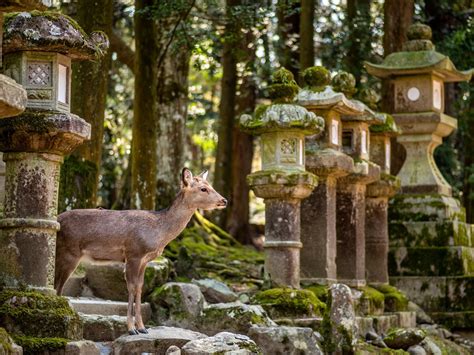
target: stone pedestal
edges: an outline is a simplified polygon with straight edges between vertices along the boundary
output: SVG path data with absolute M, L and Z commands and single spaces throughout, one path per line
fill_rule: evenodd
M 302 246 L 300 239 L 300 201 L 309 195 L 317 183 L 317 177 L 307 172 L 294 172 L 268 173 L 261 171 L 248 176 L 248 181 L 257 196 L 265 199 L 265 242 L 264 246 L 266 255 L 265 264 L 265 272 L 274 287 L 288 287 L 299 288 L 300 282 L 300 250 Z
M 337 178 L 344 176 L 354 169 L 353 160 L 348 156 L 334 149 L 328 148 L 305 155 L 307 170 L 319 176 L 318 185 L 307 199 L 302 200 L 301 231 L 301 236 L 304 247 L 301 252 L 301 276 L 303 281 L 307 283 L 332 284 L 337 280 L 336 257 L 336 190 Z
M 371 162 L 363 161 L 355 164 L 355 172 L 339 180 L 337 188 L 337 225 L 336 229 L 337 233 L 337 275 L 338 281 L 354 287 L 364 286 L 366 284 L 365 277 L 365 233 L 366 185 L 378 179 L 380 172 L 380 168 Z
M 64 155 L 69 153 L 77 146 L 90 137 L 90 125 L 78 116 L 66 113 L 40 112 L 27 112 L 17 117 L 0 120 L 0 151 L 4 151 L 4 160 L 6 164 L 6 184 L 4 217 L 0 222 L 0 252 L 2 256 L 0 263 L 0 282 L 10 286 L 17 286 L 21 283 L 36 287 L 52 287 L 54 280 L 55 240 L 59 225 L 56 220 L 60 167 Z
M 384 174 L 379 181 L 368 185 L 366 193 L 365 232 L 365 250 L 366 276 L 367 282 L 384 284 L 389 282 L 388 277 L 388 248 L 389 244 L 388 229 L 388 199 L 394 195 L 399 188 L 400 182 L 396 177 Z

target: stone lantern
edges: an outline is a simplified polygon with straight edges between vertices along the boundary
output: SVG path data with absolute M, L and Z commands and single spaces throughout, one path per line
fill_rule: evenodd
M 4 72 L 25 85 L 27 92 L 27 110 L 18 117 L 0 119 L 0 151 L 4 152 L 6 169 L 4 218 L 0 220 L 0 252 L 2 256 L 0 263 L 0 282 L 9 286 L 24 284 L 39 288 L 51 288 L 54 280 L 55 240 L 59 225 L 56 219 L 60 168 L 64 155 L 71 153 L 77 146 L 90 137 L 90 126 L 85 120 L 69 112 L 70 84 L 71 72 L 70 59 L 98 59 L 109 44 L 101 32 L 88 37 L 73 20 L 59 13 L 33 11 L 12 14 L 5 19 L 3 40 L 4 60 Z
M 400 187 L 400 181 L 397 177 L 390 175 L 391 153 L 391 138 L 399 135 L 400 131 L 396 125 L 392 116 L 384 113 L 376 113 L 384 123 L 370 125 L 370 160 L 376 164 L 381 168 L 380 180 L 367 185 L 366 196 L 365 238 L 366 270 L 366 278 L 368 283 L 375 284 L 388 284 L 388 247 L 389 243 L 388 228 L 388 201 L 390 197 L 393 197 Z M 376 109 L 376 105 L 379 97 L 372 89 L 364 89 L 359 96 L 364 103 L 368 105 L 370 109 Z
M 300 241 L 300 201 L 309 195 L 317 183 L 317 177 L 311 173 L 305 171 L 305 148 L 304 141 L 305 135 L 316 134 L 324 128 L 324 120 L 302 107 L 292 103 L 294 96 L 298 93 L 298 88 L 291 73 L 285 69 L 280 69 L 273 74 L 273 83 L 269 88 L 269 93 L 274 102 L 267 107 L 257 109 L 254 117 L 243 115 L 240 120 L 242 129 L 252 134 L 260 135 L 262 158 L 262 169 L 249 175 L 247 181 L 252 189 L 258 197 L 264 198 L 266 207 L 265 212 L 266 219 L 264 248 L 266 253 L 265 270 L 272 283 L 276 285 L 298 288 L 300 277 L 300 249 L 302 245 Z
M 326 130 L 319 136 L 310 136 L 306 138 L 306 170 L 318 176 L 318 185 L 307 199 L 302 200 L 301 217 L 301 237 L 303 244 L 301 252 L 301 272 L 302 282 L 313 284 L 330 284 L 335 282 L 337 278 L 336 265 L 336 185 L 337 179 L 348 174 L 354 170 L 354 164 L 353 159 L 342 152 L 342 126 L 341 115 L 348 115 L 361 114 L 363 110 L 360 105 L 356 105 L 346 98 L 343 93 L 335 92 L 330 85 L 331 80 L 329 72 L 323 67 L 312 67 L 305 70 L 302 75 L 306 87 L 298 92 L 296 102 L 308 110 L 324 118 Z
M 370 125 L 380 122 L 380 118 L 368 107 L 358 100 L 352 100 L 353 104 L 359 106 L 362 113 L 355 115 L 342 115 L 342 151 L 354 158 L 354 168 L 352 172 L 338 180 L 336 201 L 337 207 L 337 255 L 336 259 L 338 280 L 351 286 L 357 287 L 365 285 L 365 204 L 366 186 L 380 178 L 380 167 L 369 160 L 370 156 Z M 332 83 L 335 90 L 342 92 L 349 98 L 355 91 L 355 79 L 350 73 L 341 72 L 334 77 Z

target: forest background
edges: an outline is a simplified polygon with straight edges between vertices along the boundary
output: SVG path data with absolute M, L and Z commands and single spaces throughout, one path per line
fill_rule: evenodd
M 60 210 L 101 206 L 114 209 L 160 209 L 168 206 L 179 188 L 179 172 L 186 165 L 196 173 L 208 168 L 214 188 L 231 202 L 226 210 L 211 217 L 243 243 L 250 243 L 258 228 L 252 222 L 257 222 L 264 206 L 250 192 L 245 180 L 259 154 L 258 146 L 253 138 L 239 130 L 237 120 L 242 113 L 252 113 L 258 105 L 268 103 L 266 90 L 273 71 L 282 66 L 291 70 L 298 81 L 301 70 L 313 65 L 323 65 L 333 73 L 344 70 L 356 76 L 358 92 L 369 86 L 380 93 L 379 110 L 389 112 L 392 104 L 389 85 L 368 75 L 363 66 L 364 61 L 379 62 L 388 54 L 401 49 L 411 22 L 422 22 L 431 26 L 436 50 L 449 56 L 461 71 L 474 67 L 474 0 L 160 0 L 55 0 L 54 7 L 74 18 L 87 32 L 102 30 L 109 36 L 111 46 L 107 55 L 99 62 L 74 64 L 71 110 L 92 124 L 92 139 L 67 158 L 62 168 L 60 192 Z M 468 221 L 474 223 L 474 85 L 462 84 L 446 84 L 446 113 L 459 119 L 459 127 L 435 152 L 436 162 L 466 209 Z M 395 145 L 392 154 L 392 173 L 396 174 L 405 155 L 402 146 Z

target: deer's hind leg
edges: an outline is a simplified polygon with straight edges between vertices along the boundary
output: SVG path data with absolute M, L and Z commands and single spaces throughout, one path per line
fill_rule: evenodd
M 56 289 L 57 295 L 62 295 L 64 286 L 69 277 L 76 268 L 79 263 L 81 258 L 81 254 L 75 254 L 69 251 L 63 249 L 61 250 L 57 250 L 56 254 L 55 267 L 55 273 L 54 288 Z
M 139 277 L 141 261 L 140 259 L 126 259 L 126 280 L 128 292 L 128 297 L 127 320 L 127 325 L 128 331 L 130 335 L 135 335 L 139 333 L 135 327 L 133 318 L 134 304 L 135 298 L 139 283 Z

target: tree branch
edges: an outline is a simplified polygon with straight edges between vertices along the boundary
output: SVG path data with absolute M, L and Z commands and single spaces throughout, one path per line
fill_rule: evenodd
M 113 52 L 117 53 L 117 57 L 119 61 L 125 65 L 134 73 L 135 52 L 127 45 L 116 31 L 112 31 L 110 38 L 110 45 Z

